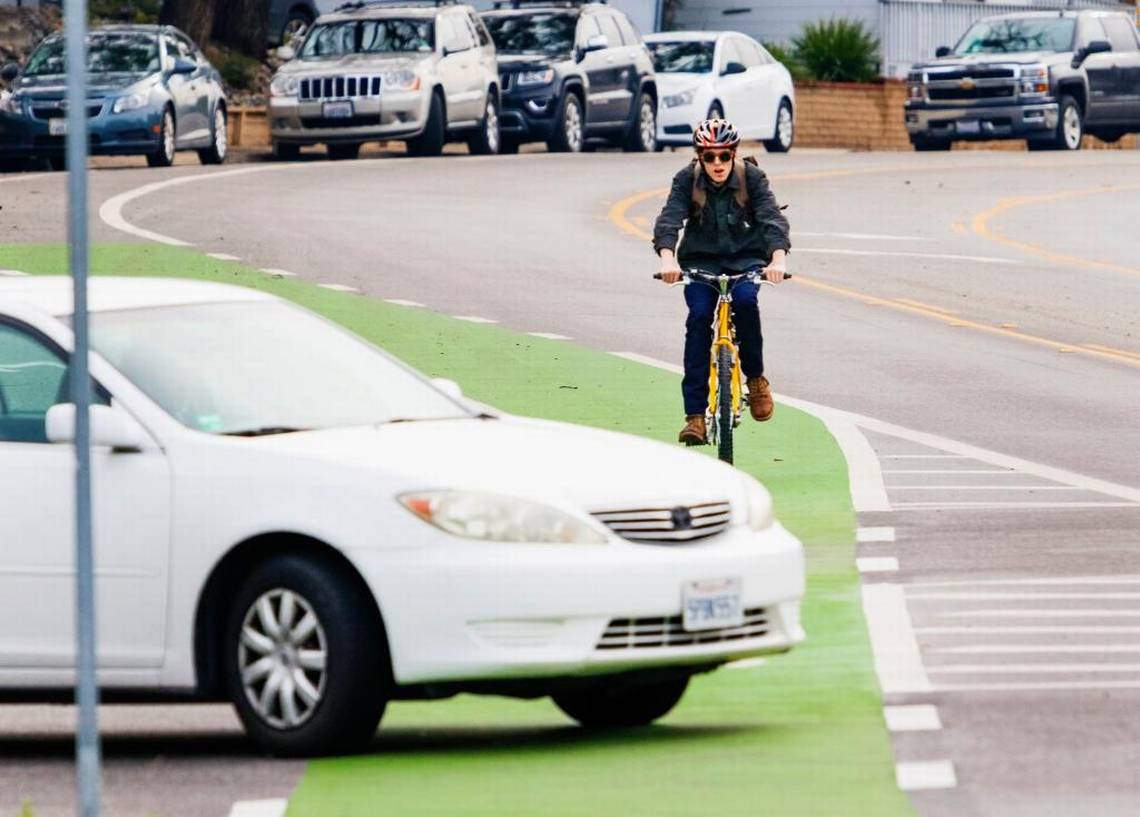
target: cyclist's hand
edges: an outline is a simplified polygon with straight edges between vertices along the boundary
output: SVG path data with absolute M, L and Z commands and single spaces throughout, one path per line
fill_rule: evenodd
M 765 280 L 774 284 L 779 284 L 784 280 L 784 276 L 786 272 L 786 266 L 782 260 L 768 265 L 763 271 L 763 275 Z
M 662 269 L 661 274 L 661 280 L 667 284 L 674 284 L 682 280 L 683 274 L 682 270 L 678 269 Z

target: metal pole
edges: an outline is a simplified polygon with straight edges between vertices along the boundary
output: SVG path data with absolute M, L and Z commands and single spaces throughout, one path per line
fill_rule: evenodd
M 82 817 L 100 817 L 100 748 L 97 718 L 94 565 L 92 536 L 88 349 L 87 276 L 88 271 L 87 186 L 87 0 L 65 0 L 65 24 L 68 106 L 66 156 L 68 170 L 70 263 L 74 290 L 74 348 L 70 363 L 71 400 L 75 404 L 76 496 L 76 585 L 77 683 L 78 725 L 76 743 L 78 814 Z

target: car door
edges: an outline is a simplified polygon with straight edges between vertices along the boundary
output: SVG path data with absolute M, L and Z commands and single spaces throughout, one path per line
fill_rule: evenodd
M 725 117 L 731 120 L 738 128 L 748 132 L 754 128 L 755 115 L 749 94 L 750 83 L 744 55 L 738 44 L 738 38 L 729 36 L 723 39 L 719 47 L 715 70 L 717 71 L 716 94 L 721 101 Z M 738 73 L 727 73 L 734 64 L 745 68 Z
M 208 62 L 189 39 L 180 34 L 175 34 L 180 57 L 194 63 L 197 67 L 190 77 L 190 90 L 192 97 L 190 112 L 191 120 L 186 137 L 193 142 L 206 142 L 210 141 L 211 70 Z
M 485 106 L 484 94 L 492 82 L 498 83 L 497 55 L 493 40 L 482 21 L 469 9 L 464 16 L 475 43 L 475 85 L 478 92 L 479 106 L 479 113 L 481 117 Z
M 633 58 L 623 40 L 614 15 L 608 12 L 600 12 L 595 15 L 602 34 L 608 40 L 608 47 L 602 51 L 610 94 L 607 104 L 607 119 L 612 122 L 623 122 L 631 118 L 637 79 L 633 64 Z
M 747 69 L 749 102 L 748 133 L 753 138 L 771 139 L 775 134 L 778 105 L 781 93 L 777 83 L 777 75 L 775 65 L 755 41 L 745 37 L 738 37 L 737 44 L 745 59 Z
M 1116 113 L 1119 121 L 1140 127 L 1140 45 L 1135 24 L 1123 15 L 1111 15 L 1101 19 L 1113 49 L 1116 70 L 1118 109 Z
M 44 422 L 50 406 L 68 400 L 66 359 L 59 347 L 29 324 L 0 314 L 0 518 L 5 536 L 0 552 L 0 602 L 5 622 L 0 629 L 0 684 L 29 671 L 58 672 L 69 678 L 75 662 L 75 459 L 73 446 L 48 442 Z M 120 453 L 98 447 L 92 449 L 92 509 L 96 575 L 97 658 L 100 669 L 157 669 L 164 660 L 170 525 L 171 478 L 166 456 L 157 447 L 146 452 Z M 110 404 L 110 396 L 97 388 L 92 402 Z
M 1081 66 L 1088 79 L 1089 96 L 1085 117 L 1087 123 L 1099 123 L 1113 121 L 1117 118 L 1118 99 L 1117 56 L 1113 51 L 1088 55 Z M 1082 21 L 1079 39 L 1080 47 L 1085 47 L 1091 42 L 1101 40 L 1108 41 L 1108 36 L 1099 17 L 1087 17 Z
M 194 124 L 197 113 L 197 95 L 192 74 L 174 73 L 175 61 L 181 57 L 179 42 L 171 33 L 163 34 L 162 40 L 165 53 L 163 60 L 165 83 L 174 107 L 176 144 L 181 145 L 192 139 L 195 131 L 202 126 Z
M 580 16 L 576 32 L 576 46 L 581 57 L 581 68 L 587 79 L 588 84 L 587 113 L 587 124 L 595 125 L 612 121 L 612 111 L 610 104 L 613 93 L 613 74 L 606 56 L 607 49 L 587 50 L 590 43 L 603 35 L 597 20 L 598 14 L 591 13 Z
M 447 102 L 447 117 L 449 126 L 478 119 L 481 115 L 481 91 L 475 90 L 480 74 L 477 68 L 477 57 L 474 38 L 461 16 L 452 13 L 439 16 L 441 61 L 440 73 Z

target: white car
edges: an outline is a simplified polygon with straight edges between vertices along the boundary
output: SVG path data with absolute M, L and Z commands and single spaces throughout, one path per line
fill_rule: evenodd
M 660 103 L 658 107 L 658 145 L 691 145 L 694 126 L 705 118 L 726 117 L 735 124 L 743 139 L 763 141 L 767 150 L 774 152 L 788 152 L 794 141 L 795 94 L 791 75 L 764 47 L 751 38 L 737 32 L 692 31 L 649 34 L 644 39 L 654 57 Z
M 692 675 L 740 658 L 788 650 L 804 637 L 798 615 L 805 579 L 802 546 L 773 518 L 770 495 L 757 481 L 713 459 L 631 436 L 563 424 L 489 414 L 466 402 L 453 383 L 430 381 L 356 336 L 284 300 L 242 288 L 175 279 L 99 278 L 91 282 L 93 472 L 99 680 L 105 699 L 232 700 L 251 737 L 274 753 L 307 755 L 351 749 L 372 737 L 388 699 L 445 697 L 463 691 L 552 698 L 583 725 L 647 724 L 675 706 Z M 73 449 L 75 413 L 68 400 L 65 354 L 72 344 L 69 278 L 0 279 L 0 592 L 6 621 L 0 632 L 0 693 L 10 700 L 65 696 L 74 684 Z

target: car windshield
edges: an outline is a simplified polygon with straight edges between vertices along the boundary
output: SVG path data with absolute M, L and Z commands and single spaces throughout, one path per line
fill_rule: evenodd
M 158 40 L 155 35 L 138 32 L 93 33 L 87 37 L 88 58 L 87 65 L 89 73 L 124 73 L 135 74 L 156 72 L 159 68 Z M 26 76 L 60 75 L 66 72 L 64 56 L 65 43 L 63 37 L 53 37 L 43 42 L 32 54 L 23 73 Z
M 181 424 L 195 430 L 219 434 L 262 434 L 301 430 L 359 426 L 388 422 L 470 417 L 472 413 L 386 353 L 317 316 L 284 302 L 241 302 L 169 306 L 91 313 L 91 346 Z
M 713 66 L 715 45 L 714 41 L 675 41 L 671 42 L 647 42 L 653 56 L 655 71 L 659 73 L 711 73 Z
M 554 56 L 570 54 L 573 48 L 577 18 L 575 14 L 540 14 L 492 16 L 483 17 L 493 39 L 498 52 L 510 54 L 540 54 Z
M 1072 49 L 1075 30 L 1075 18 L 1033 17 L 1032 18 L 1006 19 L 979 22 L 970 28 L 955 48 L 955 54 L 962 55 L 989 53 L 1009 53 L 1042 51 L 1049 52 L 1065 52 Z
M 301 59 L 319 59 L 357 53 L 406 53 L 431 52 L 434 48 L 434 25 L 432 20 L 427 18 L 404 19 L 399 17 L 373 20 L 338 22 L 314 26 L 306 38 L 300 53 Z

